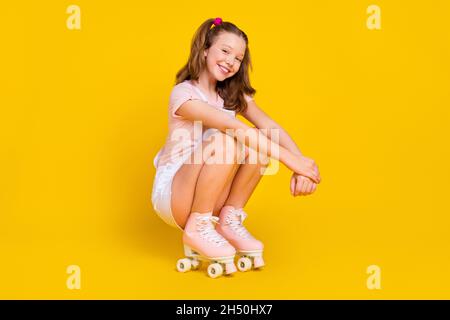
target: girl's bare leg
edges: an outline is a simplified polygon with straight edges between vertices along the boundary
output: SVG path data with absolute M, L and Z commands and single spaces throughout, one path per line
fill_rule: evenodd
M 245 163 L 241 164 L 238 168 L 233 180 L 228 183 L 225 189 L 220 196 L 215 206 L 214 215 L 218 215 L 223 206 L 228 205 L 238 208 L 242 208 L 245 206 L 261 179 L 264 171 L 267 167 L 268 159 L 264 157 L 258 158 L 255 155 L 253 150 L 248 150 L 246 153 Z M 259 160 L 255 163 L 250 163 L 249 159 L 254 160 Z M 253 154 L 253 158 L 248 155 Z
M 226 183 L 223 189 L 219 195 L 214 207 L 213 214 L 213 215 L 218 216 L 230 192 L 233 181 L 234 178 L 241 165 L 239 165 L 239 164 L 235 166 L 235 169 L 230 176 L 230 178 Z
M 252 236 L 250 232 L 244 227 L 242 217 L 245 217 L 240 210 L 230 210 L 231 208 L 240 209 L 244 207 L 257 185 L 261 179 L 262 175 L 268 164 L 267 159 L 260 159 L 263 161 L 255 161 L 258 159 L 251 156 L 249 160 L 247 157 L 245 164 L 241 164 L 230 186 L 230 191 L 221 208 L 218 213 L 219 219 L 219 223 L 216 227 L 217 232 L 229 241 L 233 246 L 240 257 L 238 263 L 240 270 L 248 270 L 251 268 L 259 268 L 264 266 L 264 261 L 262 256 L 264 247 L 263 243 L 259 240 Z M 250 252 L 252 252 L 251 258 L 246 255 Z M 255 151 L 249 150 L 250 154 Z M 239 228 L 235 227 L 239 224 Z
M 223 133 L 217 132 L 211 142 L 203 142 L 203 150 L 208 150 L 208 145 L 219 140 L 223 147 L 208 154 L 203 155 L 201 163 L 195 163 L 191 160 L 191 164 L 185 163 L 178 171 L 173 179 L 172 188 L 172 196 L 171 203 L 172 213 L 176 221 L 183 229 L 191 212 L 201 212 L 201 213 L 213 211 L 219 197 L 225 186 L 231 182 L 237 169 L 236 157 L 239 155 L 240 150 L 237 146 L 237 141 Z M 208 159 L 215 156 L 224 159 L 226 152 L 233 152 L 232 159 L 235 159 L 230 163 L 208 163 Z

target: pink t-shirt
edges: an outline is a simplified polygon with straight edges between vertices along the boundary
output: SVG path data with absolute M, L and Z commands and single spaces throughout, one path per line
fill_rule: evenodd
M 158 153 L 154 160 L 154 164 L 156 168 L 169 163 L 175 163 L 188 156 L 201 141 L 204 137 L 205 132 L 205 128 L 198 123 L 194 123 L 193 121 L 186 119 L 175 113 L 182 104 L 189 100 L 201 100 L 218 109 L 229 114 L 232 118 L 236 116 L 235 111 L 224 109 L 224 100 L 219 95 L 217 101 L 209 101 L 205 94 L 195 84 L 192 80 L 186 80 L 174 86 L 170 95 L 168 112 L 169 122 L 168 120 L 169 133 L 164 145 Z M 250 95 L 244 95 L 247 102 L 253 99 Z

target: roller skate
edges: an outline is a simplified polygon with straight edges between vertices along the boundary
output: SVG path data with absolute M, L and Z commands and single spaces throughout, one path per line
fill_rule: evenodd
M 234 262 L 236 251 L 232 245 L 215 230 L 214 223 L 218 223 L 219 218 L 212 216 L 212 212 L 202 214 L 193 212 L 187 221 L 183 235 L 184 251 L 186 257 L 177 261 L 177 270 L 180 272 L 186 272 L 190 270 L 195 270 L 199 268 L 202 260 L 210 263 L 207 269 L 207 274 L 212 278 L 216 278 L 220 276 L 224 273 L 228 275 L 237 271 Z
M 264 261 L 262 257 L 264 247 L 262 242 L 254 238 L 243 225 L 243 222 L 248 215 L 241 209 L 236 209 L 231 206 L 226 206 L 222 208 L 219 217 L 219 223 L 215 230 L 228 240 L 230 244 L 234 246 L 239 257 L 237 264 L 238 270 L 244 272 L 252 269 L 258 269 L 264 266 Z

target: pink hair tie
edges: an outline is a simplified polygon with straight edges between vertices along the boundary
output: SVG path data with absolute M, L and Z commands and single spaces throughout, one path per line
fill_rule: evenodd
M 214 28 L 214 27 L 219 25 L 222 24 L 222 19 L 220 17 L 216 17 L 218 18 L 215 18 L 213 23 L 210 28 L 210 29 Z

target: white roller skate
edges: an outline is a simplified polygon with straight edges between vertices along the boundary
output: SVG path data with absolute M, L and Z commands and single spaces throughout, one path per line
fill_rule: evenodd
M 186 272 L 190 270 L 195 270 L 199 268 L 202 260 L 210 263 L 207 269 L 208 275 L 212 278 L 216 278 L 224 274 L 230 274 L 237 271 L 234 262 L 236 251 L 232 245 L 215 230 L 214 223 L 218 223 L 219 217 L 212 217 L 212 212 L 201 214 L 193 212 L 190 216 L 186 225 L 183 236 L 184 250 L 186 258 L 178 260 L 176 269 L 180 272 Z
M 238 270 L 244 272 L 252 269 L 258 269 L 264 267 L 263 252 L 264 246 L 262 242 L 254 238 L 243 225 L 243 222 L 247 216 L 245 212 L 241 209 L 236 209 L 230 205 L 223 207 L 219 216 L 219 224 L 216 229 L 218 233 L 219 233 L 233 245 L 236 250 L 239 257 L 237 264 Z

